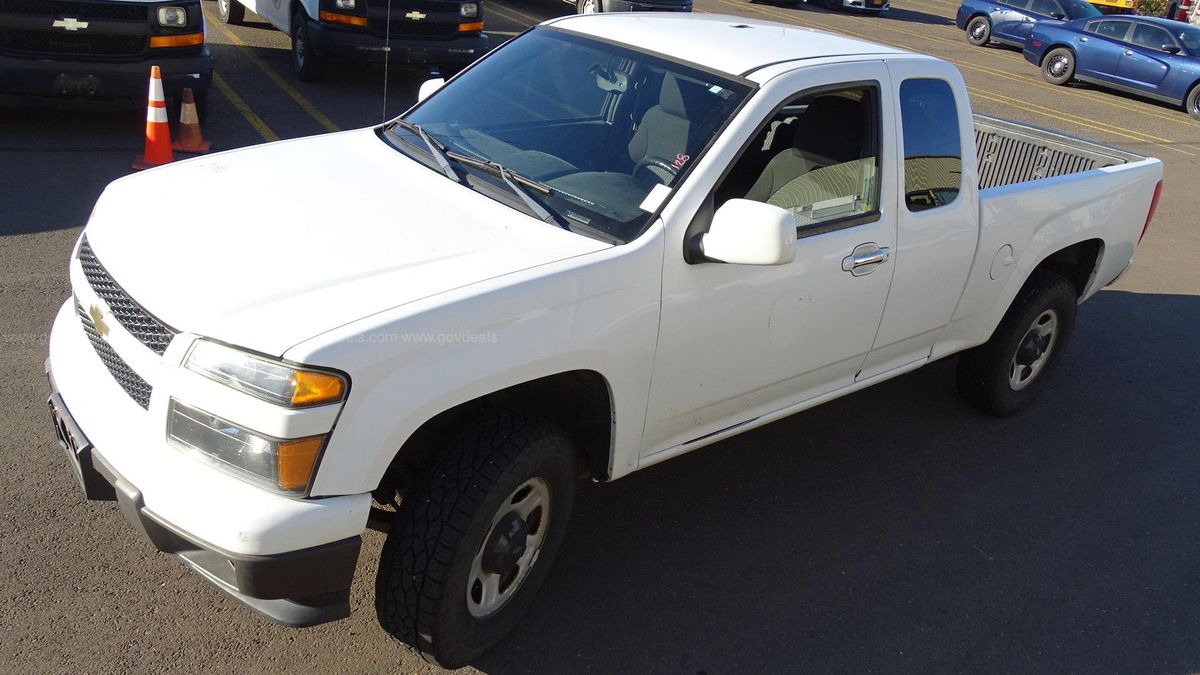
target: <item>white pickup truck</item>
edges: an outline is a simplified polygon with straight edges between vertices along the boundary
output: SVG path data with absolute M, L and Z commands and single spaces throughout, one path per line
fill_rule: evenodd
M 55 429 L 88 499 L 112 499 L 158 549 L 174 554 L 220 589 L 274 620 L 303 626 L 344 617 L 364 529 L 387 530 L 376 583 L 377 616 L 386 631 L 436 663 L 459 667 L 499 641 L 527 607 L 565 536 L 578 478 L 608 481 L 958 353 L 959 390 L 983 411 L 1009 416 L 1034 400 L 1068 345 L 1077 306 L 1126 270 L 1154 211 L 1163 175 L 1159 160 L 972 113 L 958 70 L 941 60 L 813 30 L 718 15 L 610 14 L 552 20 L 504 45 L 439 88 L 432 81 L 406 115 L 377 127 L 221 153 L 117 180 L 101 196 L 69 262 L 73 294 L 55 318 L 47 364 Z M 216 197 L 181 209 L 181 184 Z

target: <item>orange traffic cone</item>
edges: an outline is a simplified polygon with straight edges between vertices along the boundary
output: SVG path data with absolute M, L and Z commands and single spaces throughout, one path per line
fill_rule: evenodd
M 136 158 L 133 167 L 136 171 L 172 162 L 173 157 L 160 69 L 156 64 L 151 70 L 148 98 L 147 119 L 145 131 L 145 145 L 144 154 Z
M 180 137 L 172 146 L 174 150 L 188 153 L 201 154 L 207 153 L 210 149 L 212 143 L 203 139 L 195 104 L 192 88 L 184 88 L 182 94 L 182 102 L 179 131 Z

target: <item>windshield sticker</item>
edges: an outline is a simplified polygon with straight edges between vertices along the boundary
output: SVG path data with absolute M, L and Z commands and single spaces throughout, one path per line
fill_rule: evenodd
M 681 170 L 684 166 L 690 159 L 690 156 L 685 154 L 679 153 L 681 154 L 677 154 L 675 159 L 672 163 L 672 167 L 677 170 Z
M 654 186 L 640 205 L 641 210 L 651 213 L 656 211 L 671 191 L 669 187 L 660 183 Z

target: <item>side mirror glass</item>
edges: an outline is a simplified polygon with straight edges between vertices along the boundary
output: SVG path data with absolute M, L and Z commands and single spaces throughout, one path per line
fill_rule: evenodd
M 732 199 L 723 204 L 713 215 L 709 231 L 701 235 L 699 242 L 700 253 L 709 261 L 735 264 L 758 265 L 779 265 L 791 262 L 795 255 L 796 229 L 794 216 L 784 209 L 763 203 L 744 199 Z
M 442 87 L 445 83 L 445 78 L 433 78 L 422 83 L 419 89 L 417 101 L 422 101 Z

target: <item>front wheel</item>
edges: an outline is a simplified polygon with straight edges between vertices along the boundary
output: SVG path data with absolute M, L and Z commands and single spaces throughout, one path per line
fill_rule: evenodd
M 313 47 L 308 24 L 308 16 L 302 11 L 298 11 L 292 18 L 293 29 L 291 50 L 293 70 L 301 81 L 314 81 L 320 79 L 321 66 L 320 59 Z
M 461 668 L 495 644 L 511 630 L 536 593 L 561 544 L 574 500 L 578 471 L 575 453 L 568 437 L 557 425 L 529 413 L 497 411 L 473 416 L 438 438 L 434 465 L 403 498 L 383 548 L 376 583 L 376 613 L 383 629 L 430 661 L 447 668 Z
M 244 22 L 245 12 L 245 7 L 236 0 L 217 0 L 217 10 L 218 16 L 222 23 L 230 25 L 239 25 Z
M 1185 108 L 1189 115 L 1194 118 L 1200 120 L 1200 82 L 1189 91 L 1185 101 Z
M 1050 51 L 1043 60 L 1042 72 L 1045 80 L 1051 84 L 1064 85 L 1072 80 L 1075 70 L 1075 56 L 1070 49 L 1060 47 Z
M 991 25 L 990 21 L 987 17 L 977 16 L 970 21 L 966 28 L 967 41 L 974 46 L 984 46 L 990 41 L 991 29 Z
M 1077 303 L 1076 289 L 1068 280 L 1054 273 L 1037 271 L 1021 291 L 987 343 L 961 354 L 958 359 L 957 374 L 958 391 L 965 400 L 981 410 L 999 417 L 1011 416 L 1031 404 L 1045 385 L 1047 378 L 1061 359 L 1073 332 Z

